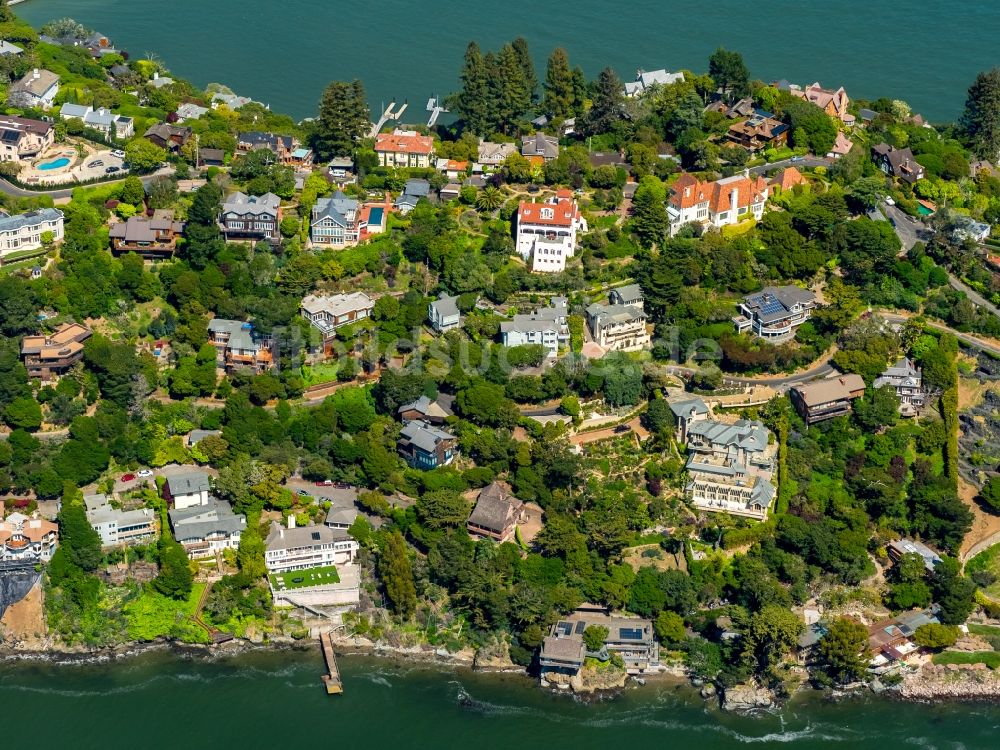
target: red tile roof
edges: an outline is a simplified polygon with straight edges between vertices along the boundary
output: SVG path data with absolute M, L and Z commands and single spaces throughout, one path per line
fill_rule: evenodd
M 428 136 L 391 133 L 381 133 L 376 136 L 375 152 L 381 152 L 422 154 L 429 155 L 433 150 L 433 139 Z
M 557 198 L 541 203 L 537 203 L 525 201 L 520 203 L 518 213 L 518 223 L 527 223 L 541 225 L 571 227 L 580 215 L 579 210 L 572 198 L 572 193 L 566 190 L 562 190 L 557 193 Z M 547 209 L 551 210 L 551 216 L 543 216 L 543 211 Z
M 772 179 L 771 184 L 780 187 L 782 191 L 788 190 L 796 185 L 804 183 L 806 181 L 802 174 L 794 167 L 788 167 L 780 172 L 777 176 Z
M 731 195 L 733 190 L 737 190 L 737 207 L 747 207 L 767 197 L 767 181 L 759 176 L 752 177 L 744 176 L 732 177 L 713 182 L 702 182 L 692 175 L 684 173 L 676 180 L 671 189 L 670 203 L 680 209 L 690 208 L 708 200 L 710 212 L 716 213 L 731 209 Z

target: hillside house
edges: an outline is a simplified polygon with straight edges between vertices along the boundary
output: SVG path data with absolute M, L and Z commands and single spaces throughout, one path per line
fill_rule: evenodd
M 50 233 L 53 244 L 62 241 L 64 237 L 64 213 L 57 208 L 42 208 L 36 210 L 12 216 L 0 211 L 0 263 L 26 258 L 44 249 L 43 235 Z
M 417 469 L 430 470 L 450 464 L 458 454 L 457 437 L 424 421 L 412 421 L 403 426 L 397 445 L 400 454 L 410 466 Z
M 280 198 L 272 193 L 267 193 L 262 196 L 249 196 L 241 192 L 236 192 L 226 198 L 223 204 L 220 219 L 221 228 L 227 241 L 250 241 L 265 240 L 276 245 L 280 240 L 280 225 L 282 217 Z
M 687 173 L 683 173 L 671 186 L 667 207 L 671 236 L 675 236 L 683 225 L 696 222 L 706 228 L 719 228 L 751 218 L 759 221 L 770 193 L 767 180 L 759 176 L 750 176 L 747 170 L 740 174 L 712 182 L 704 182 Z
M 215 346 L 217 353 L 217 363 L 229 373 L 240 369 L 248 369 L 258 374 L 274 368 L 274 356 L 271 337 L 256 334 L 252 323 L 217 318 L 211 320 L 208 325 L 209 342 Z
M 434 150 L 433 139 L 429 136 L 420 135 L 415 131 L 409 131 L 397 129 L 390 133 L 380 133 L 376 135 L 374 150 L 379 160 L 380 165 L 384 167 L 407 168 L 418 168 L 425 169 L 431 167 L 431 160 Z
M 808 425 L 821 421 L 850 413 L 852 409 L 852 400 L 861 397 L 865 390 L 865 384 L 860 375 L 848 374 L 793 387 L 789 393 L 793 405 Z
M 64 323 L 49 335 L 31 335 L 23 337 L 21 345 L 21 355 L 29 377 L 45 382 L 61 375 L 83 359 L 84 343 L 93 334 L 90 328 L 78 323 Z
M 184 222 L 174 221 L 172 211 L 159 211 L 151 218 L 140 216 L 131 216 L 124 222 L 119 222 L 111 226 L 109 234 L 113 254 L 134 252 L 146 258 L 154 259 L 171 257 L 176 249 L 178 240 L 182 236 L 185 226 Z
M 17 512 L 13 512 L 0 522 L 0 561 L 32 562 L 41 563 L 50 561 L 58 545 L 58 524 L 44 519 L 36 512 L 30 516 Z
M 517 251 L 528 264 L 533 272 L 557 273 L 566 269 L 566 261 L 575 254 L 578 232 L 587 232 L 588 226 L 569 190 L 558 190 L 555 196 L 541 203 L 521 201 L 515 220 L 515 244 Z
M 784 341 L 793 337 L 798 327 L 808 320 L 816 302 L 815 294 L 808 290 L 789 285 L 780 287 L 768 286 L 760 292 L 746 296 L 739 306 L 739 314 L 732 319 L 738 333 L 748 333 L 759 338 L 770 341 Z
M 546 348 L 546 356 L 553 357 L 557 355 L 560 346 L 569 345 L 568 302 L 566 298 L 552 297 L 549 308 L 541 308 L 530 314 L 515 314 L 511 320 L 502 321 L 500 325 L 501 342 L 506 346 L 510 347 L 528 344 L 539 344 Z
M 43 69 L 35 68 L 23 77 L 9 86 L 8 93 L 8 102 L 14 106 L 47 110 L 52 107 L 59 89 L 59 76 L 55 73 Z
M 34 158 L 44 152 L 54 144 L 55 131 L 53 125 L 49 123 L 10 115 L 0 115 L 0 161 L 12 161 L 17 162 Z
M 516 525 L 522 517 L 524 503 L 510 493 L 509 488 L 498 482 L 493 482 L 481 490 L 478 494 L 475 506 L 467 521 L 467 531 L 472 538 L 490 539 L 498 543 L 504 543 L 514 540 Z
M 457 304 L 458 297 L 442 294 L 438 299 L 428 303 L 428 320 L 435 331 L 442 333 L 459 327 L 461 323 L 461 316 Z

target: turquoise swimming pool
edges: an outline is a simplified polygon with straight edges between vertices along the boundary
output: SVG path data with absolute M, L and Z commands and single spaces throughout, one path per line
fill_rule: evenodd
M 64 167 L 70 163 L 70 159 L 66 157 L 61 157 L 50 161 L 37 165 L 37 169 L 44 171 L 61 168 Z

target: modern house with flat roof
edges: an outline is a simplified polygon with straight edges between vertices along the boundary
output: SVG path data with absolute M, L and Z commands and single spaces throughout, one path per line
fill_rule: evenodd
M 738 333 L 748 333 L 764 340 L 785 340 L 792 337 L 799 326 L 810 318 L 811 311 L 815 306 L 815 295 L 811 291 L 794 286 L 766 286 L 762 291 L 745 297 L 739 306 L 739 314 L 732 319 Z
M 84 496 L 87 519 L 101 538 L 102 548 L 110 548 L 141 543 L 153 538 L 156 534 L 155 515 L 148 507 L 134 510 L 122 510 L 112 507 L 106 494 L 93 494 Z
M 53 243 L 60 242 L 64 239 L 64 213 L 56 208 L 43 208 L 21 214 L 10 215 L 0 212 L 0 264 L 26 258 L 44 252 L 43 234 L 51 233 Z
M 624 95 L 629 98 L 638 97 L 654 86 L 665 86 L 685 81 L 683 72 L 672 73 L 662 69 L 651 71 L 646 71 L 639 69 L 636 74 L 636 81 L 624 83 Z
M 559 347 L 569 344 L 568 311 L 568 302 L 566 298 L 552 297 L 550 307 L 541 308 L 530 314 L 515 314 L 511 320 L 502 321 L 500 325 L 501 342 L 506 346 L 510 347 L 528 344 L 538 344 L 545 347 L 547 357 L 555 357 L 558 353 Z
M 861 397 L 865 390 L 865 383 L 861 376 L 856 374 L 848 374 L 816 381 L 807 384 L 795 386 L 790 390 L 789 395 L 793 405 L 808 425 L 850 413 L 852 409 L 851 400 Z
M 417 469 L 429 470 L 450 464 L 459 453 L 457 445 L 458 441 L 456 436 L 424 421 L 412 421 L 403 426 L 397 445 L 399 453 L 410 466 Z
M 50 335 L 42 335 L 24 336 L 21 345 L 21 355 L 30 378 L 46 381 L 63 374 L 83 358 L 84 342 L 92 336 L 92 331 L 84 325 L 77 323 L 64 323 Z
M 659 666 L 659 646 L 650 620 L 634 617 L 614 616 L 582 608 L 556 622 L 543 642 L 539 657 L 542 680 L 548 673 L 574 676 L 580 671 L 587 656 L 606 661 L 615 653 L 621 657 L 629 674 L 640 674 Z M 601 650 L 596 652 L 588 652 L 583 639 L 584 633 L 588 627 L 604 627 L 608 632 Z
M 908 539 L 899 539 L 891 542 L 885 547 L 889 557 L 894 563 L 898 564 L 902 557 L 907 554 L 915 554 L 921 557 L 927 572 L 933 573 L 935 568 L 942 560 L 941 556 L 926 545 L 919 541 Z

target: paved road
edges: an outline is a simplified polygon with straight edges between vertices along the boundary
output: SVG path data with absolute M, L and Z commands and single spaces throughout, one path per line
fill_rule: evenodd
M 822 166 L 827 167 L 834 161 L 825 157 L 806 156 L 800 158 L 783 160 L 750 168 L 749 171 L 751 175 L 759 175 L 767 173 L 771 171 L 793 166 L 797 168 L 813 168 Z
M 890 206 L 883 202 L 879 207 L 885 216 L 893 222 L 895 231 L 902 244 L 902 250 L 901 255 L 908 251 L 918 242 L 927 242 L 933 236 L 933 232 L 920 222 L 907 214 L 896 206 Z
M 968 298 L 976 305 L 982 307 L 998 317 L 1000 317 L 1000 310 L 988 300 L 974 290 L 969 287 L 952 274 L 949 274 L 949 283 L 955 289 L 965 293 Z
M 807 371 L 784 375 L 769 377 L 742 377 L 723 374 L 723 386 L 751 386 L 756 385 L 773 387 L 781 393 L 793 385 L 828 376 L 837 371 L 830 363 L 833 355 L 831 352 Z M 670 366 L 667 371 L 679 374 L 691 374 L 695 370 L 682 366 Z
M 70 187 L 50 190 L 26 190 L 16 186 L 0 177 L 0 192 L 10 196 L 19 197 L 34 197 L 46 195 L 55 199 L 72 197 L 72 191 L 80 185 L 75 185 Z M 173 174 L 175 168 L 167 166 L 151 174 L 142 177 L 143 184 L 147 184 L 155 178 L 164 175 Z M 87 185 L 86 187 L 95 186 L 101 186 L 121 182 L 129 176 L 125 175 L 121 179 Z
M 932 321 L 923 321 L 925 326 L 938 331 L 951 333 L 961 342 L 972 348 L 978 349 L 1000 357 L 1000 346 L 983 340 L 973 335 L 960 332 L 943 324 Z M 879 316 L 891 322 L 898 323 L 904 323 L 914 316 L 895 313 L 877 312 Z

